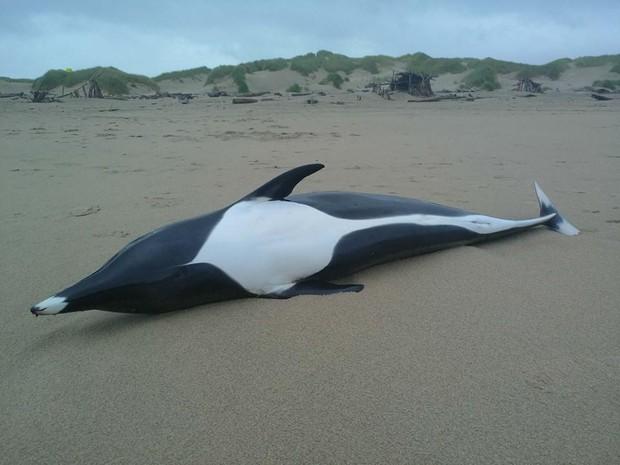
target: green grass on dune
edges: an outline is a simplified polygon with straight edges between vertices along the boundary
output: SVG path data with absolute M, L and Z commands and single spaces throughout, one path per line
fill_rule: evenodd
M 275 58 L 273 59 L 268 59 L 258 60 L 250 62 L 244 63 L 240 65 L 243 69 L 245 73 L 252 73 L 260 71 L 277 71 L 285 69 L 289 66 L 288 60 L 281 58 Z
M 290 59 L 278 58 L 262 60 L 258 60 L 237 65 L 225 65 L 214 68 L 207 78 L 206 84 L 211 84 L 228 77 L 233 77 L 241 93 L 245 79 L 241 79 L 242 75 L 249 74 L 259 71 L 277 71 L 289 68 L 305 76 L 309 75 L 323 69 L 329 73 L 336 73 L 341 72 L 348 74 L 359 68 L 373 74 L 379 73 L 380 67 L 394 63 L 394 58 L 381 55 L 352 58 L 344 55 L 322 50 L 318 52 L 296 56 Z
M 330 84 L 331 83 L 335 88 L 340 89 L 342 84 L 343 84 L 344 80 L 340 74 L 336 72 L 332 72 L 327 75 L 327 77 L 320 81 L 319 84 L 324 85 Z
M 407 70 L 413 72 L 420 74 L 425 74 L 436 75 L 448 73 L 452 73 L 454 74 L 463 72 L 467 70 L 467 65 L 459 58 L 433 58 L 426 54 L 419 52 L 398 57 L 400 58 L 398 59 L 406 63 Z
M 290 69 L 299 73 L 304 76 L 306 76 L 319 70 L 321 65 L 320 60 L 315 53 L 309 53 L 305 55 L 296 56 L 290 60 Z
M 620 54 L 616 54 L 614 55 L 588 56 L 579 57 L 574 60 L 575 66 L 580 67 L 592 67 L 603 66 L 609 64 L 613 64 L 614 66 L 620 64 Z
M 620 80 L 597 80 L 593 82 L 592 87 L 602 87 L 607 88 L 612 90 L 616 90 L 616 88 L 620 88 Z
M 203 66 L 194 68 L 182 70 L 163 73 L 157 76 L 152 78 L 152 80 L 157 82 L 166 80 L 190 79 L 198 76 L 199 77 L 206 75 L 210 72 L 210 68 Z
M 245 79 L 246 70 L 242 65 L 222 65 L 213 69 L 207 78 L 205 85 L 212 84 L 224 78 L 231 77 L 237 86 L 238 92 L 243 93 L 249 92 L 249 88 Z
M 157 82 L 169 79 L 180 79 L 206 76 L 205 85 L 214 84 L 226 78 L 232 79 L 240 93 L 246 93 L 250 91 L 246 78 L 248 74 L 263 71 L 273 72 L 288 69 L 295 71 L 304 76 L 309 76 L 319 71 L 327 72 L 327 76 L 322 82 L 331 84 L 338 88 L 346 80 L 348 75 L 357 70 L 365 71 L 377 77 L 388 70 L 401 69 L 433 75 L 467 73 L 463 81 L 464 87 L 475 87 L 490 90 L 499 88 L 498 75 L 513 74 L 517 79 L 525 78 L 546 77 L 553 80 L 559 79 L 570 66 L 587 67 L 611 65 L 611 72 L 620 73 L 620 55 L 585 56 L 574 59 L 563 58 L 541 65 L 533 65 L 489 58 L 435 58 L 420 52 L 394 57 L 383 55 L 375 55 L 360 57 L 352 57 L 320 49 L 317 53 L 309 53 L 289 58 L 276 58 L 252 61 L 235 65 L 223 65 L 210 69 L 206 66 L 163 73 L 151 79 L 145 76 L 126 73 L 113 67 L 97 67 L 68 72 L 64 70 L 50 70 L 33 82 L 27 79 L 0 78 L 9 82 L 31 82 L 33 90 L 48 90 L 63 86 L 70 88 L 86 81 L 94 75 L 105 94 L 120 95 L 129 93 L 130 87 L 141 84 L 155 91 L 159 90 Z
M 13 78 L 2 76 L 0 76 L 0 81 L 3 81 L 11 83 L 31 83 L 35 80 L 32 79 L 22 78 Z
M 249 88 L 246 81 L 245 77 L 246 73 L 245 69 L 241 66 L 238 66 L 232 71 L 231 76 L 233 80 L 237 86 L 239 93 L 249 93 Z
M 33 90 L 50 90 L 62 86 L 70 88 L 85 82 L 92 78 L 94 78 L 104 93 L 111 95 L 123 95 L 129 93 L 129 87 L 133 85 L 143 85 L 157 93 L 160 87 L 152 80 L 145 76 L 126 73 L 113 67 L 96 67 L 79 70 L 69 72 L 64 70 L 50 70 L 33 82 Z
M 529 65 L 523 64 L 517 72 L 517 78 L 522 79 L 527 78 L 531 78 L 539 76 L 545 76 L 553 80 L 558 80 L 562 73 L 568 69 L 571 60 L 567 58 L 559 59 L 543 65 Z
M 375 55 L 358 58 L 350 57 L 324 50 L 320 50 L 316 54 L 312 53 L 295 57 L 290 60 L 290 68 L 305 76 L 317 71 L 322 68 L 329 73 L 335 73 L 342 72 L 346 74 L 350 74 L 357 69 L 361 69 L 373 74 L 378 74 L 381 66 L 388 66 L 394 62 L 393 58 L 383 55 Z
M 212 84 L 227 77 L 231 77 L 237 86 L 238 92 L 243 93 L 249 92 L 249 88 L 246 81 L 246 74 L 262 71 L 278 71 L 288 67 L 288 61 L 281 58 L 258 60 L 238 65 L 222 65 L 215 68 L 208 75 L 205 85 Z
M 206 84 L 211 84 L 221 79 L 228 77 L 232 72 L 235 67 L 234 65 L 221 65 L 212 69 L 207 78 Z
M 620 73 L 620 55 L 606 55 L 599 57 L 581 57 L 574 60 L 567 58 L 558 59 L 542 65 L 533 65 L 490 58 L 434 58 L 421 52 L 394 57 L 383 55 L 375 55 L 356 58 L 324 50 L 313 53 L 309 53 L 288 59 L 260 60 L 239 65 L 247 74 L 260 70 L 277 70 L 289 68 L 306 77 L 323 69 L 329 74 L 342 72 L 345 76 L 358 69 L 377 75 L 386 68 L 397 68 L 403 65 L 409 71 L 434 75 L 450 73 L 455 74 L 469 72 L 462 82 L 467 86 L 473 83 L 478 83 L 474 87 L 489 89 L 499 87 L 497 75 L 514 73 L 517 79 L 541 77 L 557 80 L 573 63 L 578 67 L 593 66 L 612 63 L 611 71 Z M 214 69 L 206 83 L 213 83 L 222 78 L 231 76 L 235 66 L 221 66 Z M 326 82 L 337 82 L 336 78 L 332 75 Z
M 463 80 L 464 85 L 469 88 L 476 88 L 491 91 L 495 90 L 501 87 L 497 78 L 497 72 L 491 67 L 487 65 L 480 65 L 467 74 Z

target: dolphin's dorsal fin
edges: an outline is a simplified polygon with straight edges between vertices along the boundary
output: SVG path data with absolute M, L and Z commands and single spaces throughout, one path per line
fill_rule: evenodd
M 322 164 L 309 164 L 294 168 L 276 177 L 243 198 L 242 200 L 250 200 L 256 198 L 266 198 L 270 200 L 280 200 L 291 194 L 297 184 L 306 177 L 318 171 L 325 166 Z

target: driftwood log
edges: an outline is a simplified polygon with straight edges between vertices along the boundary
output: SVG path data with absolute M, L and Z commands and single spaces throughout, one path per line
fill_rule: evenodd
M 25 97 L 25 93 L 24 92 L 20 92 L 18 93 L 10 93 L 0 94 L 0 98 L 6 98 L 21 97 Z
M 258 102 L 258 99 L 252 98 L 247 98 L 240 97 L 236 98 L 233 98 L 232 101 L 233 104 L 247 104 L 254 103 Z
M 260 97 L 272 93 L 269 91 L 262 91 L 260 92 L 249 92 L 241 94 L 240 97 Z
M 593 93 L 591 95 L 592 99 L 593 98 L 600 101 L 606 101 L 613 100 L 613 98 L 597 94 Z
M 473 96 L 470 92 L 470 94 L 461 96 L 459 95 L 453 94 L 423 98 L 408 99 L 407 101 L 410 103 L 436 102 L 448 100 L 469 101 L 475 101 L 478 97 Z
M 411 99 L 406 100 L 410 103 L 415 102 L 415 103 L 432 102 L 438 102 L 442 100 L 447 100 L 440 97 L 431 97 L 427 98 L 423 98 Z

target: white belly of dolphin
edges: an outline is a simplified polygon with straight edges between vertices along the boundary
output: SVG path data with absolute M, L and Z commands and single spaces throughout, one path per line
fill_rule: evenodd
M 342 237 L 353 232 L 384 225 L 403 224 L 412 224 L 424 226 L 457 226 L 481 234 L 489 234 L 514 228 L 543 223 L 554 215 L 528 220 L 506 220 L 480 215 L 471 215 L 455 217 L 418 214 L 368 219 L 345 219 L 332 216 L 306 205 L 288 201 L 269 201 L 258 199 L 238 203 L 229 208 L 190 263 L 209 263 L 219 268 L 250 292 L 260 295 L 283 291 L 294 285 L 298 281 L 318 273 L 330 263 L 335 248 Z

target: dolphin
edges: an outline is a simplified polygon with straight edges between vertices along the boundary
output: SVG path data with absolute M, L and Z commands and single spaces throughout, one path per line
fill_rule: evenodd
M 34 315 L 60 314 L 94 309 L 130 313 L 161 313 L 218 301 L 250 297 L 278 298 L 283 299 L 305 294 L 318 295 L 362 291 L 362 284 L 337 284 L 332 281 L 381 263 L 447 248 L 500 238 L 540 226 L 571 236 L 579 233 L 578 229 L 564 219 L 536 182 L 535 187 L 540 207 L 539 216 L 527 219 L 502 219 L 424 201 L 390 195 L 344 192 L 319 192 L 290 195 L 301 180 L 323 168 L 323 164 L 309 164 L 292 169 L 276 177 L 253 192 L 223 209 L 161 227 L 132 241 L 92 274 L 30 308 Z

